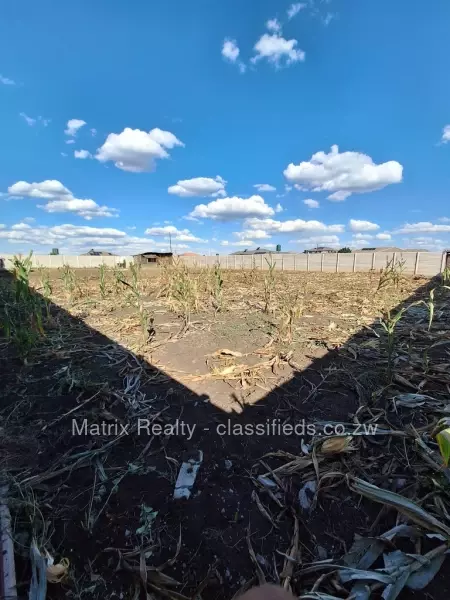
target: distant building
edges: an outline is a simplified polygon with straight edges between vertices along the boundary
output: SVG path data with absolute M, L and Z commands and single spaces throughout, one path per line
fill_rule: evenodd
M 201 256 L 197 253 L 193 252 L 185 252 L 179 255 L 181 257 L 190 257 Z
M 114 254 L 110 252 L 104 251 L 99 251 L 92 249 L 87 252 L 82 254 L 82 256 L 114 256 Z
M 366 248 L 363 248 L 359 250 L 355 250 L 355 252 L 381 252 L 392 253 L 396 252 L 400 253 L 413 252 L 415 253 L 420 252 L 428 252 L 428 249 L 405 249 L 397 247 L 370 247 Z
M 308 254 L 313 253 L 335 253 L 338 251 L 334 248 L 322 246 L 318 246 L 318 247 L 306 250 L 303 252 Z
M 171 262 L 173 258 L 173 252 L 146 252 L 134 256 L 134 262 L 143 265 L 148 264 L 157 263 L 161 261 Z
M 282 252 L 274 252 L 273 250 L 257 247 L 259 248 L 257 248 L 253 250 L 246 249 L 241 251 L 237 251 L 230 254 L 232 255 L 255 255 L 270 254 L 274 253 L 279 254 Z

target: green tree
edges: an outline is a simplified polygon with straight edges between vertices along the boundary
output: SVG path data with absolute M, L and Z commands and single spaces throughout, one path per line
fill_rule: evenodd
M 337 251 L 340 253 L 350 253 L 352 252 L 350 248 L 348 247 L 344 247 Z

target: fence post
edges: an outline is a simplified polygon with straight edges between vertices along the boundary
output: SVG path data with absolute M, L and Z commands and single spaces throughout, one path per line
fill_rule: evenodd
M 445 250 L 442 254 L 441 267 L 440 273 L 441 272 L 442 274 L 445 270 L 446 269 L 447 253 Z
M 354 253 L 353 260 L 353 273 L 356 272 L 356 259 L 357 255 L 358 254 Z
M 260 267 L 262 271 L 263 268 L 263 256 L 261 253 L 260 258 Z
M 244 257 L 245 256 L 241 255 L 241 267 L 243 270 L 244 266 Z
M 284 271 L 284 257 L 282 257 L 282 262 L 281 260 L 282 264 L 282 271 Z
M 417 275 L 419 266 L 419 262 L 420 252 L 417 252 L 416 255 L 414 271 L 414 274 Z
M 307 272 L 309 272 L 310 268 L 310 256 L 308 252 L 307 254 Z
M 396 264 L 397 254 L 395 251 L 393 254 L 393 261 L 394 265 Z
M 374 270 L 375 268 L 375 260 L 376 254 L 377 253 L 373 252 L 372 257 L 372 262 L 371 269 Z
M 225 267 L 228 271 L 228 255 L 226 255 L 226 265 Z
M 337 251 L 336 256 L 336 274 L 339 270 L 339 254 Z
M 321 253 L 321 272 L 323 272 L 324 268 L 323 269 L 324 265 L 324 253 Z
M 296 268 L 296 255 L 295 253 L 293 258 L 294 262 L 294 271 L 298 270 Z

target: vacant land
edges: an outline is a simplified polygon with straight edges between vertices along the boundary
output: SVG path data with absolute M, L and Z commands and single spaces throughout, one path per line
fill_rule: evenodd
M 155 271 L 100 271 L 16 272 L 16 279 L 0 279 L 0 377 L 0 466 L 9 483 L 19 594 L 26 596 L 30 583 L 30 547 L 34 542 L 41 553 L 49 552 L 61 566 L 57 583 L 48 583 L 48 598 L 171 598 L 227 598 L 260 581 L 276 582 L 308 598 L 366 598 L 387 589 L 392 600 L 408 581 L 405 569 L 415 570 L 430 583 L 424 591 L 404 589 L 399 598 L 448 597 L 448 582 L 442 562 L 450 537 L 450 479 L 434 438 L 449 410 L 450 376 L 450 291 L 441 279 L 403 278 L 400 267 L 366 274 L 282 273 L 270 270 L 224 271 L 219 268 L 194 272 L 179 265 Z M 190 459 L 201 464 L 189 499 L 173 500 L 175 483 L 182 464 Z M 396 557 L 397 563 L 383 562 L 382 553 Z M 404 522 L 410 526 L 385 533 Z M 145 418 L 149 430 L 138 429 Z M 421 555 L 420 563 L 408 556 Z

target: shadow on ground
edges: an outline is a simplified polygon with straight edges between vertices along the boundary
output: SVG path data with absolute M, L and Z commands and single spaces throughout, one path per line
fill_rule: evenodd
M 71 577 L 62 583 L 49 586 L 48 598 L 139 597 L 139 550 L 144 548 L 146 564 L 162 569 L 148 571 L 149 591 L 176 600 L 202 595 L 203 600 L 229 598 L 242 586 L 254 582 L 257 569 L 249 554 L 248 536 L 259 568 L 268 581 L 278 581 L 292 540 L 295 518 L 299 524 L 299 562 L 341 557 L 356 535 L 378 534 L 396 523 L 396 511 L 380 512 L 380 506 L 350 492 L 342 477 L 321 492 L 314 510 L 309 513 L 300 509 L 297 495 L 305 480 L 316 478 L 313 466 L 282 478 L 278 493 L 254 485 L 257 476 L 289 461 L 289 453 L 297 457 L 311 440 L 308 432 L 288 435 L 283 425 L 315 424 L 319 421 L 353 423 L 376 414 L 390 396 L 419 387 L 421 373 L 412 364 L 396 363 L 400 372 L 409 371 L 410 389 L 401 381 L 386 389 L 386 356 L 361 343 L 383 334 L 378 326 L 358 333 L 343 347 L 329 353 L 251 406 L 244 406 L 241 414 L 220 412 L 206 396 L 198 395 L 54 304 L 49 306 L 50 316 L 47 334 L 25 364 L 0 337 L 1 419 L 0 466 L 10 479 L 17 552 L 19 596 L 26 597 L 29 580 L 26 533 L 34 530 L 39 542 L 59 558 L 66 557 L 71 561 Z M 377 485 L 396 490 L 402 485 L 416 493 L 417 469 L 397 458 L 401 450 L 394 443 L 362 439 L 356 459 L 344 454 L 328 459 L 326 472 L 354 473 Z M 173 501 L 174 483 L 182 461 L 194 456 L 200 448 L 204 456 L 190 500 Z M 426 314 L 415 311 L 408 322 L 410 340 L 426 340 Z M 436 282 L 430 282 L 418 289 L 405 305 L 426 297 Z M 307 578 L 295 578 L 295 564 L 293 586 L 297 591 L 311 589 Z M 435 599 L 446 596 L 441 579 L 435 579 Z M 157 433 L 164 429 L 179 422 L 178 436 Z M 107 436 L 90 427 L 102 423 L 112 426 Z M 152 428 L 138 430 L 139 419 L 148 419 Z M 429 379 L 426 394 L 441 383 Z M 121 435 L 120 425 L 128 425 L 128 433 Z M 263 435 L 251 435 L 258 424 Z M 182 583 L 172 588 L 169 577 Z M 269 453 L 278 453 L 278 457 L 261 458 Z M 5 276 L 0 285 L 10 285 Z

